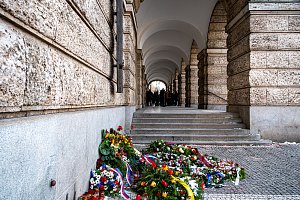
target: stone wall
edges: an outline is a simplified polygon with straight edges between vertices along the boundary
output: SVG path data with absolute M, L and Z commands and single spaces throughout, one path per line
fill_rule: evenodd
M 248 5 L 240 10 L 239 14 L 228 23 L 227 30 L 229 35 L 227 40 L 228 48 L 228 64 L 229 108 L 230 111 L 239 111 L 253 134 L 260 133 L 263 137 L 271 139 L 275 141 L 300 141 L 299 130 L 300 125 L 299 118 L 299 112 L 300 98 L 299 94 L 300 76 L 299 66 L 300 48 L 300 28 L 299 30 L 300 17 L 299 12 L 300 4 L 291 2 L 261 2 L 251 1 Z M 230 10 L 235 10 L 233 6 Z
M 114 59 L 114 34 L 112 30 L 111 9 L 110 1 L 100 3 L 96 0 L 87 2 L 55 0 L 31 3 L 30 1 L 7 1 L 1 3 L 1 52 L 0 56 L 1 68 L 0 73 L 3 78 L 1 85 L 0 113 L 18 112 L 22 115 L 35 111 L 44 112 L 48 110 L 71 109 L 90 107 L 120 105 L 125 103 L 124 94 L 115 94 L 116 82 L 116 71 L 113 67 Z
M 201 101 L 199 108 L 203 108 L 219 110 L 226 110 L 227 102 L 227 50 L 226 43 L 227 35 L 225 32 L 225 27 L 227 23 L 226 12 L 223 6 L 219 0 L 216 5 L 212 14 L 210 22 L 207 43 L 207 49 L 202 50 L 198 57 L 199 61 L 199 65 L 198 66 L 200 71 L 199 75 L 202 80 L 200 80 L 201 86 L 199 84 L 199 90 Z
M 101 139 L 100 135 L 102 129 L 116 128 L 119 124 L 129 130 L 133 112 L 135 111 L 135 92 L 136 38 L 134 18 L 134 2 L 128 2 L 125 7 L 124 26 L 124 65 L 124 93 L 116 93 L 116 68 L 114 67 L 116 54 L 116 27 L 113 12 L 115 7 L 110 0 L 93 0 L 89 1 L 77 0 L 14 1 L 10 0 L 0 0 L 0 118 L 11 118 L 0 120 L 0 130 L 1 138 L 0 157 L 2 177 L 0 183 L 3 188 L 0 192 L 0 199 L 59 199 L 64 200 L 75 199 L 87 190 L 90 169 L 95 167 L 95 162 L 98 156 L 97 148 Z M 56 187 L 51 188 L 50 184 L 51 178 L 57 181 Z

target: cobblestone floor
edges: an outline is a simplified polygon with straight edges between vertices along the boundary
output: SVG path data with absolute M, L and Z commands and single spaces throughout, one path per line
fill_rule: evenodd
M 247 176 L 245 180 L 241 181 L 240 185 L 236 186 L 232 183 L 227 182 L 225 187 L 216 189 L 212 188 L 207 188 L 205 191 L 205 199 L 210 200 L 238 200 L 236 199 L 251 200 L 274 200 L 300 200 L 300 144 L 278 144 L 276 143 L 269 146 L 239 146 L 235 147 L 231 146 L 203 146 L 199 147 L 199 151 L 204 154 L 205 153 L 224 159 L 232 160 L 238 163 L 246 169 Z

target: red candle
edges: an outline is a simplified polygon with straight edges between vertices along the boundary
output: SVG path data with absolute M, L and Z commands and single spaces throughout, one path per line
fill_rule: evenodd
M 137 195 L 136 198 L 136 200 L 141 200 L 141 196 L 139 195 Z

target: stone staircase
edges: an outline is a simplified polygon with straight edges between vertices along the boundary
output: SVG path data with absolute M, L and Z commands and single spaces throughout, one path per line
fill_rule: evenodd
M 135 112 L 133 117 L 132 124 L 133 129 L 130 134 L 133 139 L 135 145 L 141 145 L 150 143 L 152 141 L 160 139 L 171 142 L 198 145 L 256 145 L 269 144 L 272 142 L 268 140 L 261 140 L 260 135 L 251 135 L 250 130 L 246 129 L 244 124 L 242 122 L 237 113 L 231 113 L 219 111 L 215 111 L 192 109 L 164 109 L 160 108 L 156 110 L 143 110 Z

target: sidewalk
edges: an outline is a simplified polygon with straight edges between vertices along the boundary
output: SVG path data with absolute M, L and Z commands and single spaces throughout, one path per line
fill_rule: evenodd
M 275 143 L 275 144 L 268 146 L 202 146 L 198 148 L 201 153 L 218 157 L 222 159 L 228 159 L 238 163 L 246 169 L 247 176 L 245 180 L 242 180 L 238 186 L 227 182 L 225 187 L 216 189 L 212 188 L 207 188 L 205 191 L 205 199 L 208 200 L 256 200 L 300 200 L 300 144 L 281 144 Z

